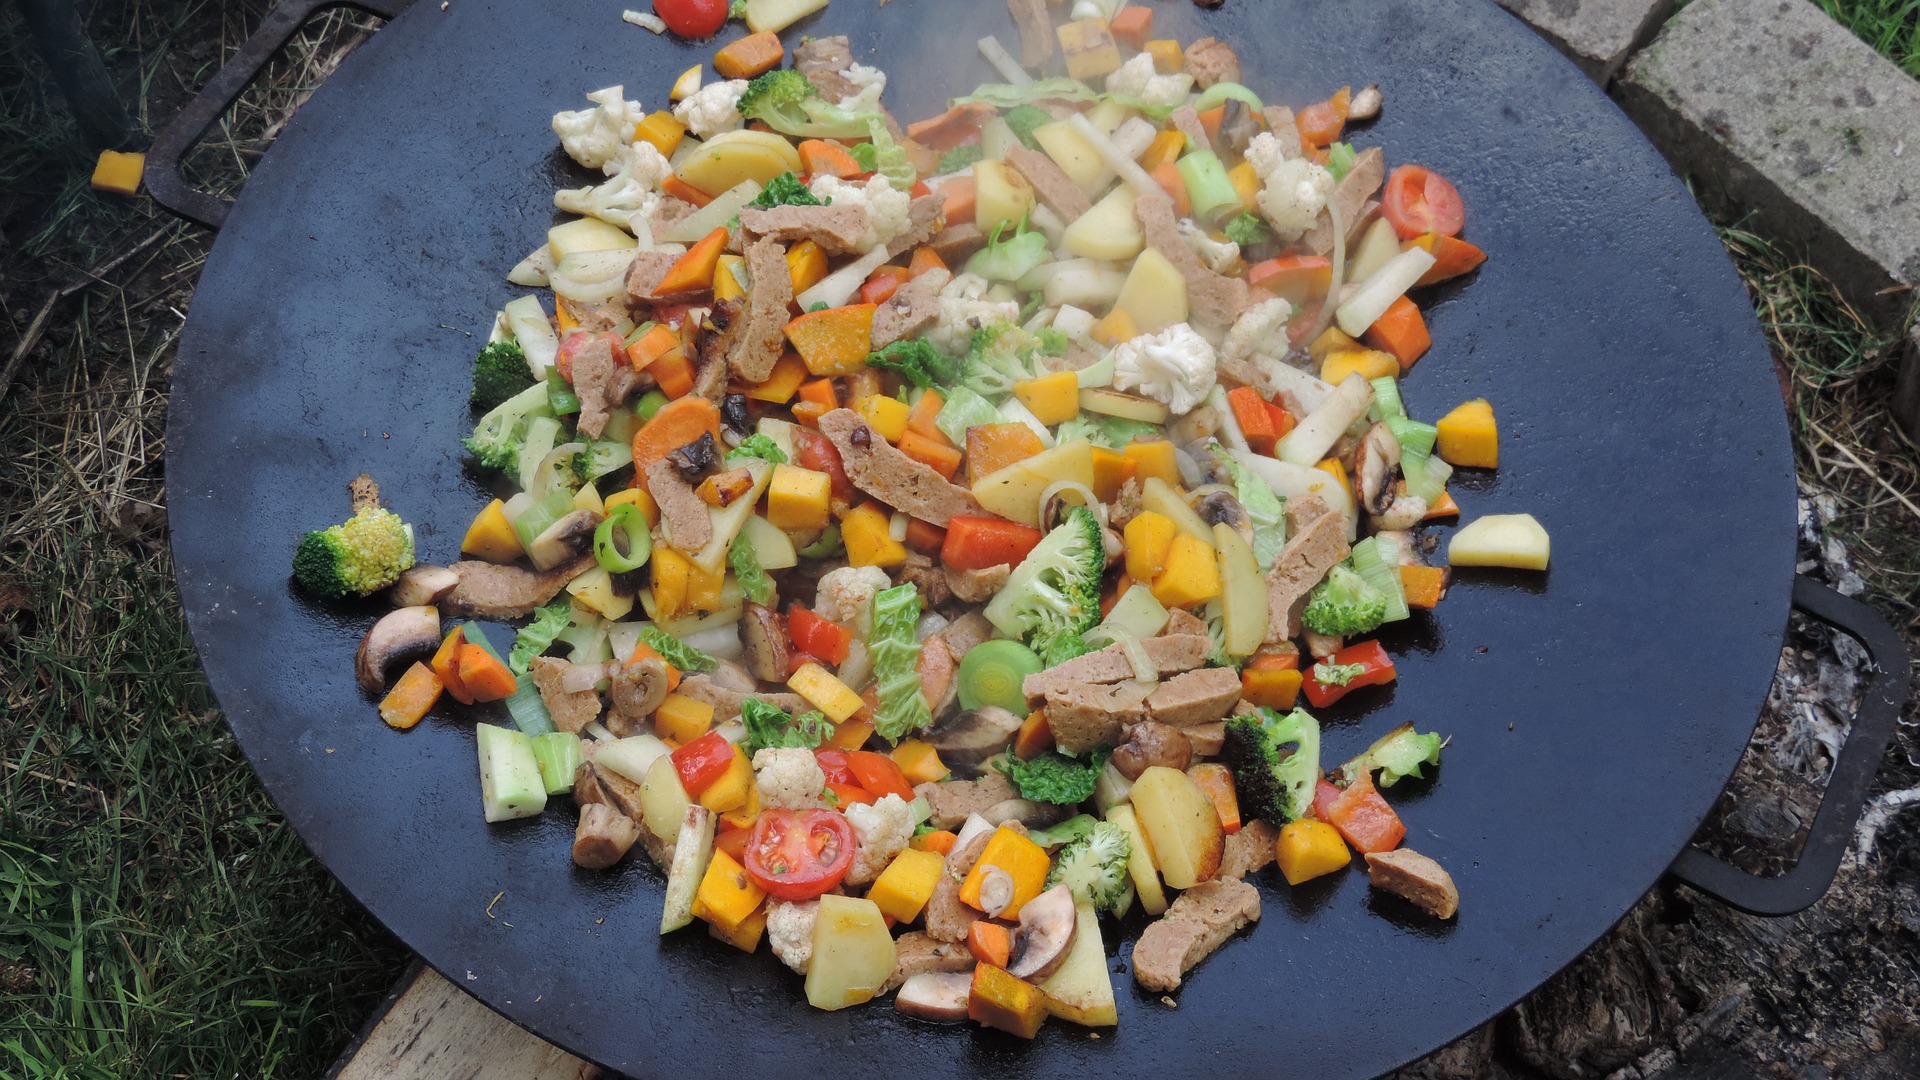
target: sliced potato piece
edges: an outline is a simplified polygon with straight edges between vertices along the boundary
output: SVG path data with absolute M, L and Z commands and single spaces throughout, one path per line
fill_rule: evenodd
M 1165 883 L 1177 889 L 1188 889 L 1218 872 L 1224 844 L 1224 827 L 1210 798 L 1183 772 L 1164 766 L 1149 766 L 1135 782 L 1130 796 L 1142 829 L 1147 835 Z
M 716 135 L 692 152 L 676 169 L 676 175 L 688 184 L 711 194 L 726 192 L 746 179 L 763 185 L 784 172 L 800 173 L 802 168 L 798 153 L 791 142 L 783 136 L 770 132 L 739 130 Z
M 1111 174 L 1097 150 L 1069 121 L 1058 121 L 1035 128 L 1032 135 L 1042 151 L 1091 197 L 1096 193 L 1096 188 Z
M 1111 806 L 1106 813 L 1106 819 L 1122 828 L 1128 835 L 1131 847 L 1128 865 L 1129 877 L 1138 895 L 1143 911 L 1150 916 L 1159 916 L 1168 908 L 1168 901 L 1156 867 L 1150 842 L 1140 825 L 1134 808 L 1129 801 Z
M 1067 226 L 1062 235 L 1062 243 L 1068 252 L 1079 257 L 1106 260 L 1126 260 L 1142 253 L 1144 240 L 1133 210 L 1136 197 L 1132 189 L 1123 185 L 1114 189 L 1090 209 Z
M 824 1010 L 836 1010 L 869 1001 L 893 973 L 897 959 L 896 947 L 878 905 L 867 899 L 829 894 L 822 896 L 812 937 L 813 953 L 804 985 L 809 1004 Z
M 989 236 L 1002 227 L 1013 228 L 1033 209 L 1036 194 L 1025 178 L 1001 161 L 984 159 L 975 163 L 973 172 L 976 193 L 975 224 Z
M 1231 657 L 1251 656 L 1263 642 L 1268 628 L 1269 616 L 1266 586 L 1253 551 L 1238 531 L 1224 523 L 1214 524 L 1213 535 L 1223 587 L 1221 597 L 1224 625 L 1224 649 Z
M 553 226 L 548 233 L 547 251 L 555 266 L 572 255 L 594 251 L 632 249 L 638 247 L 637 239 L 623 230 L 596 218 L 581 218 Z
M 1549 566 L 1550 542 L 1548 533 L 1531 514 L 1484 515 L 1462 527 L 1451 538 L 1448 548 L 1448 561 L 1454 566 L 1484 566 L 1544 570 Z
M 746 0 L 745 20 L 750 31 L 757 33 L 765 31 L 779 32 L 808 15 L 825 8 L 829 0 Z
M 1193 510 L 1183 497 L 1160 477 L 1147 477 L 1142 484 L 1142 510 L 1154 512 L 1171 519 L 1180 531 L 1195 537 L 1211 547 L 1215 541 L 1212 527 Z
M 1149 248 L 1141 251 L 1128 273 L 1115 307 L 1128 313 L 1140 333 L 1153 333 L 1189 319 L 1189 300 L 1185 276 L 1158 250 Z
M 1111 1026 L 1117 1024 L 1117 1007 L 1111 977 L 1108 973 L 1096 910 L 1090 902 L 1076 902 L 1076 928 L 1067 956 L 1058 969 L 1040 984 L 1049 1015 L 1085 1026 Z
M 1170 414 L 1166 405 L 1152 399 L 1104 387 L 1080 389 L 1079 394 L 1080 408 L 1086 411 L 1154 424 L 1165 424 Z

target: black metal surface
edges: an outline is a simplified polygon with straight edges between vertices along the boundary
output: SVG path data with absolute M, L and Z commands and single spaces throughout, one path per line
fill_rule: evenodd
M 290 594 L 286 568 L 298 532 L 344 516 L 346 480 L 367 470 L 416 527 L 423 559 L 449 561 L 485 490 L 460 457 L 473 336 L 515 292 L 502 277 L 549 226 L 551 190 L 574 175 L 547 132 L 549 115 L 616 81 L 651 106 L 712 46 L 679 45 L 618 22 L 621 0 L 551 7 L 502 0 L 410 9 L 347 61 L 264 158 L 208 261 L 182 343 L 170 423 L 169 506 L 183 596 L 210 677 L 244 750 L 294 827 L 356 898 L 457 985 L 565 1048 L 637 1076 L 789 1075 L 807 1068 L 858 1076 L 1371 1076 L 1447 1042 L 1520 998 L 1600 936 L 1660 877 L 1710 808 L 1746 742 L 1771 677 L 1784 626 L 1793 558 L 1792 460 L 1776 383 L 1746 297 L 1714 236 L 1669 168 L 1588 80 L 1504 12 L 1477 0 L 1376 3 L 1237 0 L 1214 12 L 1156 3 L 1157 32 L 1189 40 L 1209 31 L 1236 44 L 1256 90 L 1294 105 L 1377 79 L 1388 105 L 1354 140 L 1439 169 L 1455 181 L 1468 204 L 1468 234 L 1492 259 L 1430 311 L 1435 346 L 1405 384 L 1415 414 L 1434 417 L 1467 397 L 1490 396 L 1502 420 L 1502 469 L 1455 483 L 1466 514 L 1532 511 L 1554 535 L 1549 575 L 1461 571 L 1445 604 L 1386 638 L 1403 672 L 1397 687 L 1360 692 L 1327 713 L 1326 760 L 1337 762 L 1403 719 L 1454 736 L 1438 778 L 1390 793 L 1411 829 L 1406 843 L 1449 866 L 1464 898 L 1458 920 L 1441 926 L 1370 892 L 1359 870 L 1289 889 L 1263 874 L 1264 919 L 1193 973 L 1173 1009 L 1133 988 L 1123 942 L 1111 940 L 1122 1021 L 1098 1036 L 1055 1022 L 1032 1044 L 965 1026 L 937 1028 L 902 1019 L 881 1003 L 827 1015 L 807 1008 L 797 979 L 765 954 L 743 957 L 694 930 L 659 939 L 660 875 L 639 860 L 607 874 L 570 866 L 571 812 L 491 828 L 480 821 L 470 713 L 442 709 L 409 734 L 387 731 L 351 680 L 351 651 L 378 608 L 317 606 Z M 888 100 L 903 118 L 931 114 L 944 96 L 990 76 L 970 45 L 981 33 L 1013 34 L 997 0 L 842 0 L 788 34 L 849 32 L 858 57 L 892 71 Z
M 179 174 L 180 161 L 310 17 L 330 7 L 353 6 L 390 20 L 399 14 L 412 0 L 283 0 L 215 75 L 157 135 L 146 156 L 142 178 L 150 197 L 172 212 L 211 229 L 220 229 L 234 202 L 193 188 Z
M 1806 576 L 1797 576 L 1794 583 L 1793 606 L 1853 636 L 1866 649 L 1874 670 L 1836 760 L 1820 805 L 1798 859 L 1788 873 L 1775 877 L 1756 877 L 1696 848 L 1685 849 L 1669 871 L 1674 877 L 1753 915 L 1782 916 L 1802 911 L 1820 899 L 1834 879 L 1902 709 L 1910 695 L 1909 658 L 1904 642 L 1889 624 L 1872 609 Z

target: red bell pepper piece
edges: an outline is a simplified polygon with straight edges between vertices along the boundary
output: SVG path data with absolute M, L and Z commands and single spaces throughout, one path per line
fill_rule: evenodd
M 790 609 L 788 617 L 788 634 L 794 648 L 837 666 L 847 660 L 853 635 L 850 630 L 820 616 L 806 608 L 796 605 Z
M 982 570 L 1003 564 L 1017 566 L 1045 535 L 1038 529 L 995 517 L 954 516 L 950 519 L 941 550 L 941 557 L 946 566 L 956 570 Z
M 721 777 L 731 765 L 735 751 L 733 745 L 716 731 L 712 731 L 672 751 L 670 756 L 683 787 L 689 796 L 696 798 Z
M 1389 684 L 1398 677 L 1391 659 L 1377 641 L 1366 641 L 1346 647 L 1324 661 L 1311 665 L 1301 688 L 1313 708 L 1322 708 L 1338 700 L 1357 687 Z M 1323 680 L 1323 674 L 1344 674 L 1344 679 Z M 1360 669 L 1356 672 L 1351 670 L 1356 666 Z
M 1359 775 L 1332 803 L 1327 810 L 1328 820 L 1354 848 L 1362 853 L 1378 853 L 1393 850 L 1405 835 L 1406 828 L 1395 812 L 1379 794 L 1368 775 Z
M 877 797 L 896 795 L 905 801 L 912 801 L 915 797 L 912 786 L 897 763 L 887 755 L 871 751 L 857 750 L 848 753 L 848 766 L 859 785 Z
M 1311 816 L 1321 821 L 1330 823 L 1331 807 L 1344 790 L 1322 777 L 1317 780 L 1316 790 L 1312 805 Z

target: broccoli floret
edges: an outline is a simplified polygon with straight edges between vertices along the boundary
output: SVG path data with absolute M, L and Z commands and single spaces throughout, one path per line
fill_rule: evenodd
M 1024 638 L 1029 645 L 1046 645 L 1059 650 L 1061 638 L 1082 635 L 1100 620 L 1100 585 L 1105 566 L 1105 552 L 1099 522 L 1087 507 L 1073 507 L 1064 522 L 1050 531 L 1016 568 L 1001 589 L 985 607 L 984 614 L 992 624 L 1006 634 Z
M 866 362 L 869 368 L 896 372 L 914 385 L 925 388 L 950 385 L 960 370 L 961 362 L 921 339 L 898 340 L 869 355 Z
M 509 341 L 491 342 L 481 350 L 475 361 L 471 399 L 474 405 L 483 409 L 492 409 L 532 386 L 534 381 L 524 352 L 517 343 Z
M 784 205 L 809 206 L 830 205 L 830 200 L 823 200 L 814 195 L 812 191 L 791 172 L 785 172 L 769 180 L 757 196 L 745 205 L 752 207 L 766 209 Z
M 1244 248 L 1272 238 L 1272 233 L 1265 221 L 1251 211 L 1246 211 L 1236 216 L 1223 226 L 1223 232 L 1227 238 Z
M 466 448 L 478 457 L 483 465 L 511 473 L 518 468 L 519 452 L 523 442 L 527 419 L 535 415 L 552 415 L 547 383 L 539 382 L 499 404 L 483 416 L 476 426 L 474 433 L 463 442 Z
M 1036 374 L 1030 361 L 1036 343 L 1034 337 L 1019 327 L 1009 323 L 998 323 L 976 329 L 971 338 L 968 356 L 960 377 L 961 384 L 984 397 L 1003 397 L 1012 392 L 1013 383 L 1033 378 Z
M 969 167 L 984 158 L 984 151 L 978 143 L 954 147 L 941 157 L 934 171 L 934 175 L 944 175 L 958 172 Z
M 1379 769 L 1378 787 L 1390 787 L 1406 776 L 1424 779 L 1423 766 L 1438 764 L 1444 741 L 1437 732 L 1417 733 L 1410 722 L 1396 728 L 1375 742 L 1364 752 L 1342 765 L 1338 771 L 1348 784 L 1364 773 Z
M 750 120 L 759 120 L 780 133 L 795 137 L 838 138 L 858 138 L 868 136 L 867 118 L 873 114 L 842 109 L 820 97 L 818 90 L 796 69 L 772 70 L 751 80 L 737 103 L 737 111 Z
M 375 506 L 367 506 L 343 524 L 307 533 L 297 547 L 292 566 L 296 586 L 312 594 L 326 597 L 365 596 L 394 583 L 400 574 L 414 565 L 415 557 L 412 529 L 396 514 Z
M 1083 836 L 1068 843 L 1061 851 L 1046 880 L 1048 889 L 1065 883 L 1077 900 L 1089 902 L 1098 910 L 1114 911 L 1126 896 L 1130 881 L 1127 870 L 1131 844 L 1126 832 L 1112 822 L 1098 821 Z
M 1067 356 L 1071 345 L 1071 340 L 1065 332 L 1051 327 L 1042 327 L 1034 332 L 1035 345 L 1034 352 L 1038 355 L 1061 357 Z
M 728 451 L 724 459 L 730 464 L 737 460 L 749 458 L 758 458 L 774 464 L 783 464 L 787 462 L 787 455 L 772 438 L 757 432 L 747 437 L 739 446 Z
M 1030 150 L 1040 150 L 1041 148 L 1033 133 L 1036 128 L 1052 123 L 1054 118 L 1043 109 L 1033 105 L 1019 105 L 1007 112 L 1004 119 L 1017 138 Z
M 1050 668 L 1094 651 L 1094 647 L 1085 640 L 1084 635 L 1075 631 L 1048 636 L 1035 635 L 1034 648 L 1045 666 Z
M 1227 721 L 1221 756 L 1231 770 L 1243 806 L 1250 806 L 1257 816 L 1276 826 L 1301 818 L 1311 806 L 1319 777 L 1320 731 L 1317 720 L 1304 710 L 1295 709 L 1283 717 L 1263 706 L 1255 715 L 1236 716 Z
M 1346 565 L 1336 565 L 1325 580 L 1314 589 L 1302 614 L 1302 622 L 1313 632 L 1331 636 L 1349 636 L 1368 632 L 1381 625 L 1386 613 L 1389 598 Z

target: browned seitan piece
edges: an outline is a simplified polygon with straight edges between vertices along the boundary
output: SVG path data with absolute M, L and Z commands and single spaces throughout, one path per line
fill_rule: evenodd
M 931 236 L 927 242 L 948 266 L 961 264 L 971 255 L 986 245 L 987 237 L 977 225 L 971 222 L 947 223 L 945 228 Z
M 1158 684 L 1145 702 L 1154 721 L 1182 728 L 1219 721 L 1225 718 L 1241 697 L 1241 682 L 1238 672 L 1232 668 L 1206 668 L 1177 675 Z
M 1457 888 L 1446 870 L 1432 859 L 1406 848 L 1366 855 L 1370 885 L 1401 897 L 1439 919 L 1452 919 L 1457 912 L 1459 898 Z
M 1054 53 L 1056 34 L 1047 10 L 1046 0 L 1007 0 L 1008 8 L 1020 32 L 1021 44 L 1021 64 L 1027 68 L 1038 68 L 1046 64 Z
M 1344 637 L 1336 635 L 1323 635 L 1307 630 L 1302 635 L 1307 646 L 1309 654 L 1316 660 L 1324 660 L 1343 648 L 1345 641 Z
M 1044 708 L 1049 726 L 1060 749 L 1073 753 L 1090 751 L 1100 746 L 1118 744 L 1123 726 L 1149 719 L 1146 703 L 1150 691 L 1147 686 L 1130 680 L 1109 684 L 1078 682 L 1049 687 L 1044 699 Z
M 1183 105 L 1170 112 L 1167 123 L 1187 137 L 1189 150 L 1212 150 L 1211 140 L 1199 118 L 1196 110 L 1190 105 Z
M 1219 755 L 1224 743 L 1225 721 L 1199 725 L 1182 729 L 1196 757 L 1215 757 Z
M 1082 189 L 1049 156 L 1016 144 L 1006 152 L 1005 162 L 1028 182 L 1041 202 L 1060 216 L 1063 221 L 1070 223 L 1090 210 L 1092 204 Z
M 1147 243 L 1170 261 L 1187 281 L 1190 309 L 1198 320 L 1228 328 L 1249 305 L 1249 290 L 1245 280 L 1215 273 L 1204 265 L 1179 231 L 1177 216 L 1171 199 L 1162 192 L 1139 197 L 1134 204 L 1134 215 L 1141 225 Z
M 963 657 L 974 648 L 992 638 L 993 626 L 979 610 L 969 610 L 951 622 L 938 633 L 944 639 L 951 654 L 956 657 Z
M 1187 46 L 1184 55 L 1186 69 L 1203 90 L 1221 82 L 1240 83 L 1242 72 L 1239 58 L 1232 47 L 1212 37 L 1204 37 Z
M 896 341 L 912 337 L 937 319 L 941 313 L 940 292 L 951 279 L 950 271 L 934 267 L 897 289 L 887 301 L 879 305 L 874 314 L 871 331 L 871 349 L 877 351 Z
M 810 707 L 802 698 L 795 694 L 780 692 L 766 692 L 748 693 L 721 686 L 706 674 L 693 674 L 685 677 L 676 691 L 681 695 L 715 706 L 715 723 L 740 718 L 742 702 L 750 697 L 764 702 L 790 714 L 795 714 Z
M 636 304 L 651 304 L 664 300 L 655 291 L 679 257 L 667 251 L 648 251 L 638 253 L 628 270 L 625 283 L 631 301 Z
M 379 484 L 364 472 L 349 482 L 350 508 L 356 514 L 363 509 L 379 507 Z
M 568 307 L 581 329 L 590 333 L 609 333 L 628 317 L 623 307 L 617 307 L 610 304 L 578 304 L 569 302 Z
M 1075 658 L 1025 678 L 1021 687 L 1030 705 L 1037 704 L 1053 688 L 1079 683 L 1109 683 L 1133 679 L 1135 673 L 1122 646 L 1116 644 Z M 1188 634 L 1168 634 L 1144 640 L 1142 646 L 1163 679 L 1204 666 L 1212 644 L 1201 626 L 1200 632 Z
M 1143 510 L 1141 481 L 1136 477 L 1131 477 L 1123 482 L 1109 506 L 1109 527 L 1117 531 L 1124 529 L 1126 525 Z
M 924 782 L 915 788 L 916 795 L 926 797 L 932 809 L 928 822 L 938 829 L 954 828 L 962 824 L 970 814 L 981 813 L 1002 802 L 1019 797 L 1018 792 L 1000 772 L 990 770 L 976 780 Z
M 659 507 L 661 524 L 664 528 L 664 541 L 671 547 L 683 552 L 697 552 L 713 538 L 712 521 L 707 504 L 702 501 L 669 460 L 661 459 L 650 464 L 645 471 L 647 491 Z
M 1287 156 L 1299 156 L 1303 150 L 1294 113 L 1290 108 L 1277 105 L 1266 105 L 1262 111 L 1262 116 L 1266 120 L 1268 129 L 1279 139 Z
M 651 859 L 663 868 L 670 865 L 675 845 L 674 839 L 662 839 L 644 825 L 640 788 L 637 784 L 589 759 L 576 768 L 573 793 L 576 803 L 583 808 L 596 804 L 604 804 L 641 826 L 638 830 L 638 841 Z M 589 753 L 593 744 L 589 739 L 587 746 Z
M 806 39 L 793 50 L 794 66 L 825 99 L 836 103 L 859 92 L 860 87 L 842 74 L 854 64 L 849 38 L 843 34 L 829 37 Z
M 576 576 L 598 564 L 590 552 L 561 567 L 544 572 L 474 560 L 458 561 L 450 567 L 459 577 L 458 584 L 441 599 L 440 606 L 449 613 L 498 620 L 507 620 L 525 617 L 535 609 L 548 603 Z
M 1169 613 L 1169 619 L 1159 636 L 1169 636 L 1192 635 L 1205 636 L 1208 632 L 1204 621 L 1186 609 L 1174 608 Z
M 830 254 L 846 254 L 858 250 L 858 245 L 868 228 L 868 215 L 864 206 L 847 204 L 822 206 L 784 205 L 766 209 L 743 208 L 740 214 L 741 225 L 745 233 L 787 243 L 811 239 Z
M 760 383 L 768 378 L 785 348 L 784 328 L 789 318 L 789 306 L 793 299 L 792 283 L 783 248 L 774 240 L 762 237 L 751 242 L 746 249 L 747 269 L 754 287 L 748 293 L 745 312 L 731 320 L 723 335 L 728 367 L 734 376 L 747 383 Z
M 842 408 L 827 412 L 817 420 L 818 430 L 836 446 L 849 481 L 863 492 L 900 511 L 943 528 L 954 515 L 977 515 L 985 512 L 967 489 L 955 486 L 930 467 L 908 457 L 877 434 L 853 410 Z
M 577 425 L 580 432 L 595 440 L 601 435 L 611 417 L 611 411 L 616 403 L 611 400 L 616 375 L 623 369 L 629 370 L 622 356 L 617 366 L 609 334 L 595 333 L 573 351 L 571 371 L 573 386 L 580 403 Z
M 1255 818 L 1244 822 L 1240 830 L 1225 837 L 1218 877 L 1240 879 L 1263 868 L 1275 861 L 1278 831 L 1265 821 Z
M 1287 521 L 1287 532 L 1289 536 L 1296 536 L 1304 532 L 1318 520 L 1335 513 L 1331 506 L 1318 496 L 1309 494 L 1297 496 L 1287 499 L 1284 508 Z
M 985 832 L 948 854 L 944 869 L 923 912 L 923 919 L 927 935 L 935 940 L 958 943 L 965 941 L 974 923 L 983 919 L 982 913 L 959 899 L 960 885 L 979 858 L 992 834 Z
M 747 302 L 738 297 L 716 301 L 695 324 L 692 340 L 692 359 L 696 366 L 692 393 L 718 404 L 724 400 L 728 382 L 729 365 L 728 356 L 747 319 Z
M 779 614 L 774 609 L 747 601 L 741 622 L 743 646 L 747 670 L 756 679 L 768 682 L 780 681 L 788 677 L 791 653 L 788 646 L 788 637 Z
M 949 591 L 952 596 L 967 603 L 978 604 L 986 603 L 1006 584 L 1011 572 L 1011 564 L 1001 564 L 984 569 L 959 571 L 949 568 L 944 571 Z
M 953 596 L 944 569 L 923 553 L 910 549 L 904 562 L 891 572 L 896 584 L 910 583 L 915 586 L 925 608 L 933 608 L 945 602 Z
M 890 240 L 886 245 L 889 258 L 894 258 L 928 241 L 945 226 L 944 210 L 944 198 L 937 193 L 915 197 L 909 202 L 908 227 L 906 231 Z
M 1181 894 L 1162 917 L 1144 929 L 1131 954 L 1137 984 L 1148 991 L 1165 992 L 1177 989 L 1186 973 L 1190 971 L 1240 929 L 1259 919 L 1261 907 L 1258 889 L 1237 878 L 1218 878 L 1201 883 Z
M 576 735 L 600 715 L 602 705 L 599 694 L 591 688 L 578 691 L 567 691 L 562 684 L 565 675 L 574 665 L 563 659 L 542 656 L 534 658 L 530 667 L 530 674 L 556 727 Z
M 1343 225 L 1350 230 L 1363 215 L 1365 205 L 1380 189 L 1385 177 L 1384 154 L 1380 147 L 1369 147 L 1357 153 L 1353 166 L 1336 185 L 1330 200 L 1338 206 Z M 1323 210 L 1315 224 L 1301 240 L 1311 252 L 1324 257 L 1331 252 L 1333 245 L 1333 218 L 1328 211 Z
M 652 233 L 656 240 L 668 229 L 698 210 L 696 205 L 685 200 L 670 196 L 662 196 L 647 221 Z
M 1343 514 L 1329 513 L 1316 518 L 1302 530 L 1292 536 L 1277 557 L 1267 576 L 1269 612 L 1268 643 L 1299 637 L 1302 632 L 1300 617 L 1308 595 L 1332 567 L 1349 554 Z
M 924 931 L 912 931 L 895 938 L 896 964 L 894 972 L 879 990 L 882 995 L 892 992 L 913 975 L 938 972 L 958 973 L 971 971 L 976 962 L 965 942 L 941 940 Z

